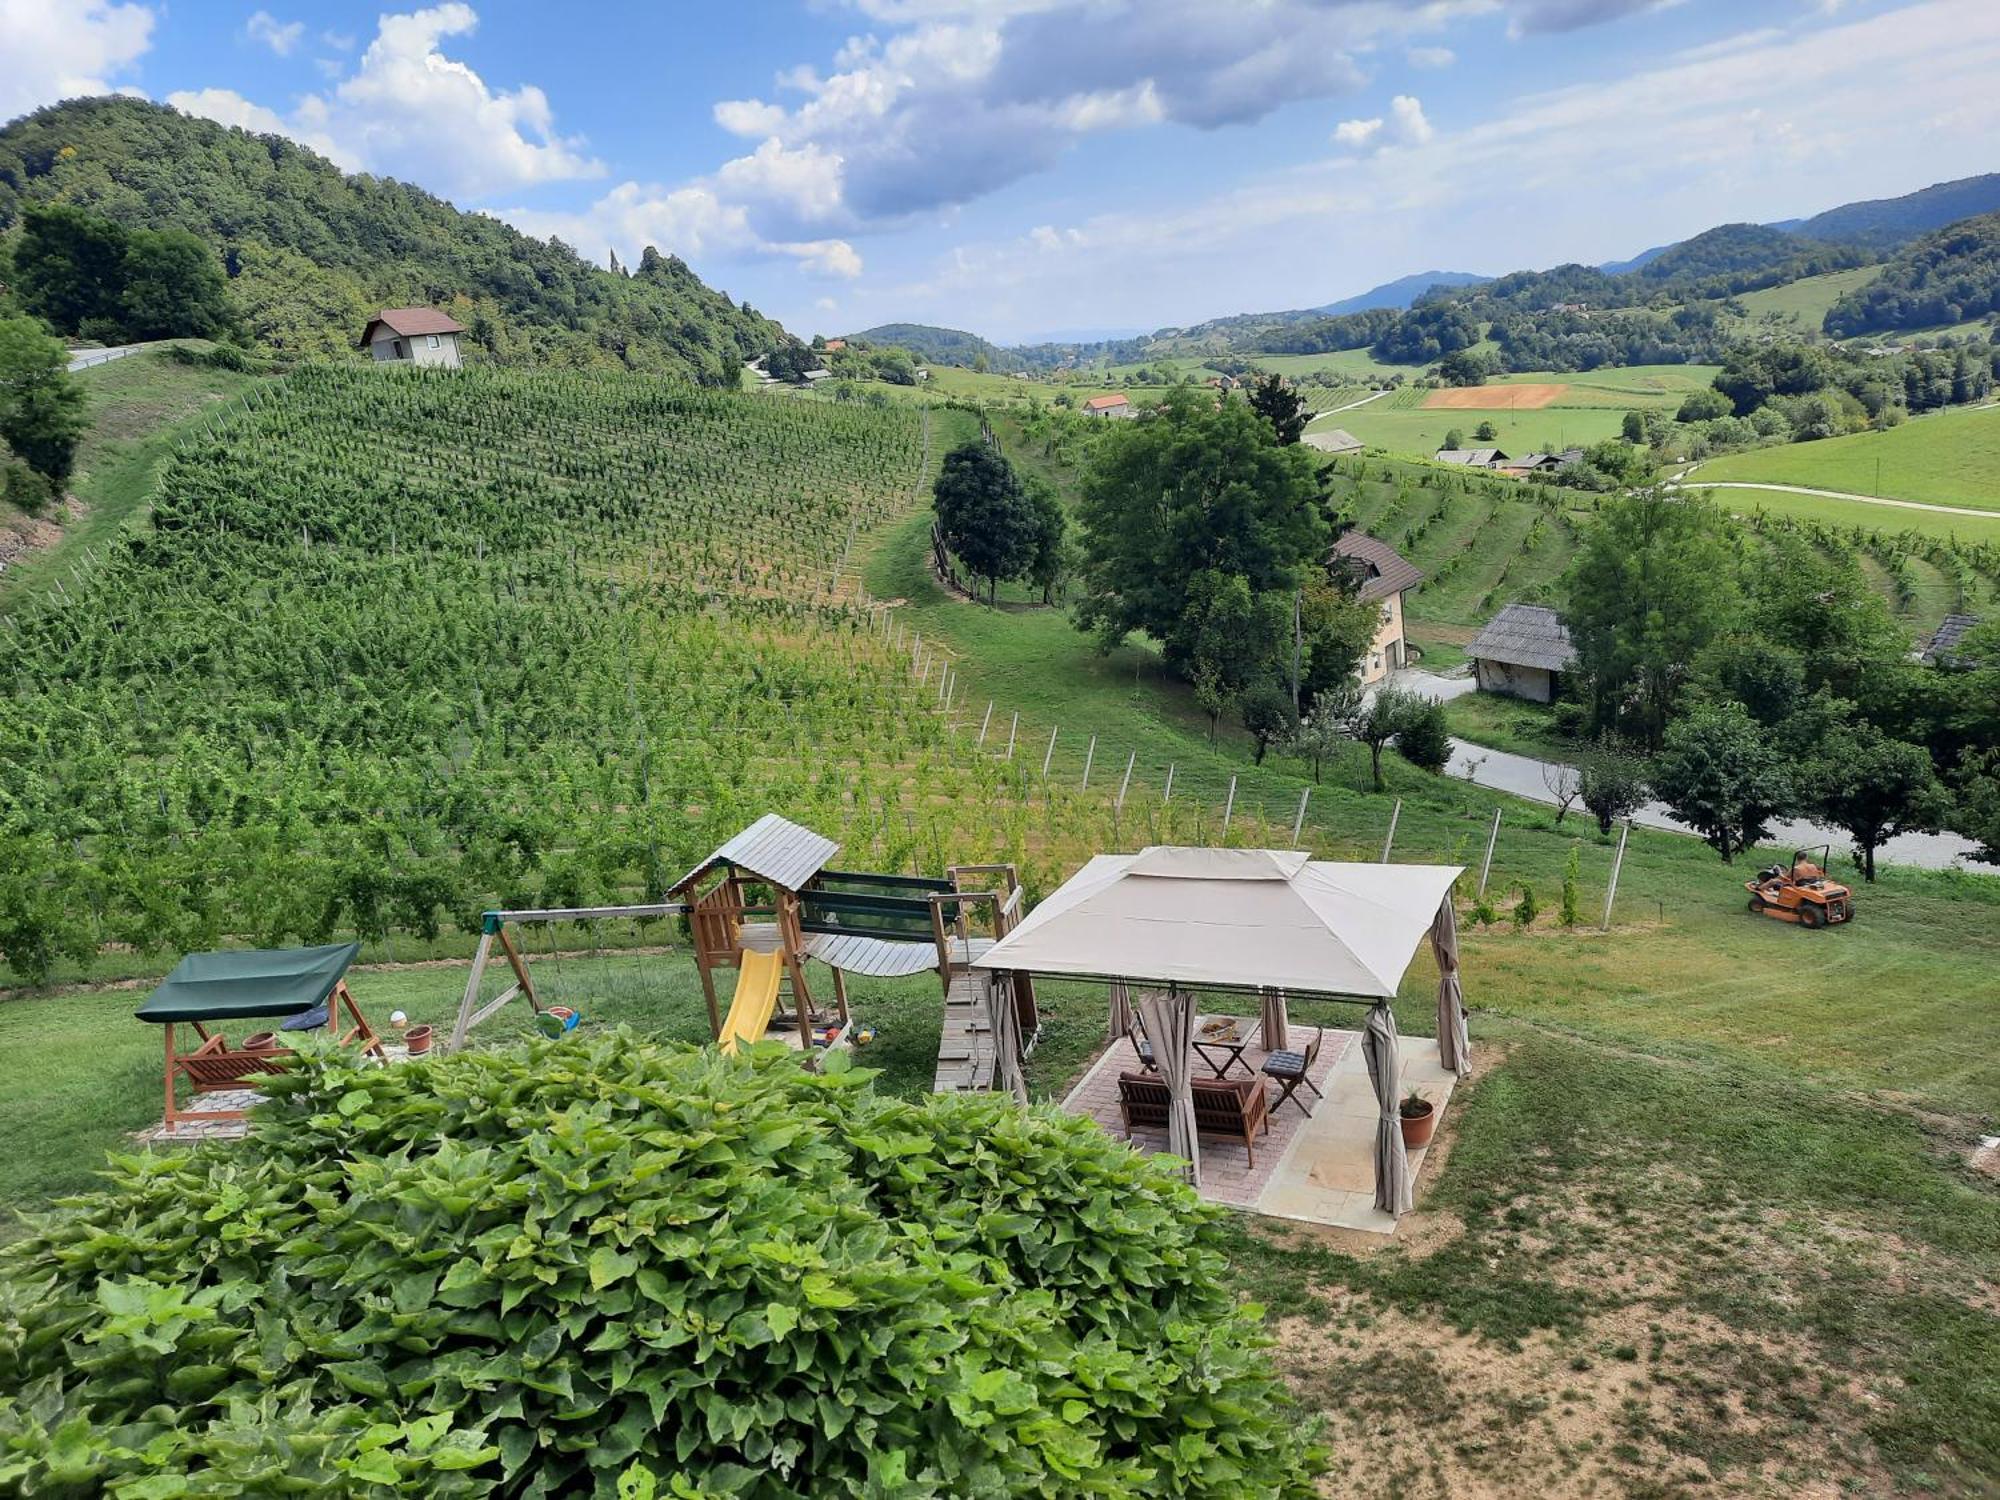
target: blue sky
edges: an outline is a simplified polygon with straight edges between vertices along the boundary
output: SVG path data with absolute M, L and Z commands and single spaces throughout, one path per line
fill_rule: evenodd
M 237 125 L 289 134 L 354 169 L 398 176 L 600 258 L 656 244 L 804 334 L 906 319 L 961 326 L 1001 339 L 1171 325 L 1234 312 L 1314 305 L 1415 270 L 1504 270 L 1619 257 L 1733 219 L 1780 219 L 2000 166 L 2000 0 L 742 0 L 726 5 L 476 0 L 397 8 L 298 0 L 0 0 L 0 117 L 74 94 L 126 89 Z

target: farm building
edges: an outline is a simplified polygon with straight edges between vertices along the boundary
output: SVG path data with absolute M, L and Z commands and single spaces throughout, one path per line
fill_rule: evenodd
M 1436 462 L 1490 470 L 1508 462 L 1508 455 L 1496 448 L 1480 448 L 1476 449 L 1439 449 L 1434 456 Z
M 1136 411 L 1128 397 L 1121 394 L 1111 394 L 1091 398 L 1083 403 L 1082 410 L 1088 416 L 1104 418 L 1130 418 L 1136 416 Z
M 1348 530 L 1337 539 L 1333 551 L 1333 567 L 1345 570 L 1356 580 L 1360 599 L 1378 603 L 1380 611 L 1377 633 L 1359 667 L 1360 681 L 1365 685 L 1377 683 L 1407 664 L 1408 648 L 1405 633 L 1403 595 L 1422 581 L 1422 573 L 1387 544 L 1360 531 Z
M 1565 622 L 1553 608 L 1518 603 L 1507 606 L 1479 632 L 1466 650 L 1474 665 L 1479 690 L 1510 695 L 1544 703 L 1553 701 L 1559 689 L 1561 674 L 1572 669 L 1576 657 Z
M 1304 445 L 1332 454 L 1343 454 L 1361 451 L 1364 445 L 1350 433 L 1339 427 L 1304 434 L 1301 440 Z
M 824 350 L 829 353 L 841 352 L 847 348 L 847 341 L 843 338 L 836 338 L 825 341 Z
M 1581 459 L 1582 449 L 1571 448 L 1557 453 L 1537 452 L 1513 458 L 1502 457 L 1491 464 L 1495 471 L 1513 477 L 1522 477 L 1567 467 Z
M 457 368 L 461 365 L 459 338 L 466 330 L 448 315 L 431 308 L 409 307 L 382 310 L 367 323 L 358 347 L 370 351 L 376 361 Z

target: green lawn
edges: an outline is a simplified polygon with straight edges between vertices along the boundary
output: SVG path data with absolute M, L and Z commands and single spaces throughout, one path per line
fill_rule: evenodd
M 1552 707 L 1498 694 L 1472 691 L 1446 703 L 1446 712 L 1453 734 L 1491 748 L 1542 758 L 1572 760 L 1583 747 L 1556 732 Z
M 1511 454 L 1589 445 L 1619 435 L 1625 407 L 1551 407 L 1525 411 L 1426 409 L 1398 409 L 1387 399 L 1341 415 L 1336 421 L 1366 445 L 1392 452 L 1426 457 L 1443 446 L 1447 433 L 1457 429 L 1467 446 L 1497 446 Z M 1479 424 L 1491 421 L 1497 433 L 1491 441 L 1474 437 Z
M 1735 300 L 1742 304 L 1751 320 L 1760 322 L 1768 315 L 1775 314 L 1802 331 L 1819 332 L 1827 312 L 1842 295 L 1867 285 L 1881 274 L 1883 267 L 1878 264 L 1806 278 L 1780 286 L 1741 294 Z
M 1894 428 L 1810 442 L 1786 444 L 1718 458 L 1701 465 L 1691 477 L 1704 481 L 1739 480 L 1791 484 L 2000 512 L 2000 404 L 1981 408 L 1958 408 L 1916 417 Z
M 1737 515 L 1751 515 L 1759 511 L 1892 535 L 1906 531 L 1967 543 L 2000 543 L 2000 515 L 1993 519 L 1876 505 L 1867 502 L 1768 490 L 1722 486 L 1700 492 Z M 1706 465 L 1691 477 L 1703 481 L 1709 476 Z

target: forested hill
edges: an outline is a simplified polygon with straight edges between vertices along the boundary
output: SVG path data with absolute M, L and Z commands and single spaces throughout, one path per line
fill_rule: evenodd
M 1897 198 L 1852 202 L 1795 223 L 1777 225 L 1806 237 L 1883 248 L 1905 244 L 1915 237 L 1971 217 L 2000 211 L 2000 172 L 1940 183 Z
M 1844 295 L 1826 314 L 1825 330 L 1838 338 L 1889 330 L 1944 325 L 1977 320 L 2000 310 L 2000 212 L 1959 222 L 1920 239 L 1889 260 L 1881 274 L 1866 286 Z
M 559 242 L 533 240 L 488 215 L 464 212 L 418 188 L 390 179 L 345 175 L 326 159 L 281 137 L 253 135 L 138 99 L 99 98 L 71 101 L 35 112 L 0 129 L 0 231 L 16 226 L 24 203 L 62 201 L 132 228 L 185 228 L 218 250 L 229 273 L 232 300 L 252 341 L 277 353 L 324 355 L 352 346 L 369 314 L 383 306 L 429 304 L 444 307 L 469 328 L 473 343 L 501 362 L 623 367 L 689 376 L 713 384 L 734 383 L 741 361 L 766 351 L 786 336 L 780 326 L 704 284 L 681 260 L 649 249 L 630 273 L 596 267 Z
M 983 357 L 988 370 L 1005 373 L 1028 368 L 1029 362 L 1017 352 L 1002 348 L 975 334 L 956 329 L 913 323 L 888 323 L 848 336 L 871 344 L 901 347 L 931 363 L 971 368 Z

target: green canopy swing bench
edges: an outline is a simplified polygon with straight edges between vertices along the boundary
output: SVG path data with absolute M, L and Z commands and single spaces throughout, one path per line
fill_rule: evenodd
M 289 1030 L 312 1029 L 321 1023 L 312 1013 L 325 1010 L 324 1029 L 342 1045 L 360 1043 L 362 1052 L 386 1060 L 386 1052 L 349 991 L 343 976 L 360 951 L 356 942 L 293 950 L 240 950 L 187 954 L 137 1011 L 136 1018 L 162 1026 L 165 1040 L 164 1127 L 170 1134 L 179 1124 L 243 1119 L 247 1111 L 241 1108 L 181 1109 L 176 1102 L 176 1075 L 185 1075 L 196 1097 L 246 1089 L 256 1077 L 277 1072 L 293 1050 L 279 1045 L 273 1033 L 253 1045 L 231 1048 L 220 1030 L 210 1032 L 209 1023 L 259 1018 L 289 1019 Z M 177 1050 L 177 1026 L 191 1024 L 201 1044 L 189 1053 Z

